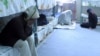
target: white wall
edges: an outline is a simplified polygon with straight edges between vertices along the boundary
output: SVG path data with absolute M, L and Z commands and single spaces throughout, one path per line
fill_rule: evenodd
M 38 8 L 39 9 L 49 9 L 53 7 L 54 5 L 55 7 L 55 0 L 37 0 Z
M 35 6 L 36 5 L 34 1 L 35 0 L 0 0 L 0 17 L 7 16 L 21 12 L 25 10 L 29 7 L 31 6 Z

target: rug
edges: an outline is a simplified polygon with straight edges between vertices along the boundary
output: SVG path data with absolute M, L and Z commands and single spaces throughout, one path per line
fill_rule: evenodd
M 76 27 L 76 22 L 72 22 L 72 24 L 70 25 L 63 25 L 59 24 L 54 27 L 54 29 L 75 29 Z

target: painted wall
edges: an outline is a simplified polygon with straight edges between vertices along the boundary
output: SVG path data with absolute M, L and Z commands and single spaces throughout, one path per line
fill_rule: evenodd
M 38 8 L 39 9 L 43 9 L 41 10 L 53 8 L 55 5 L 55 0 L 37 0 Z
M 0 17 L 7 16 L 21 12 L 25 10 L 29 7 L 31 6 L 35 6 L 35 4 L 34 0 L 0 0 Z

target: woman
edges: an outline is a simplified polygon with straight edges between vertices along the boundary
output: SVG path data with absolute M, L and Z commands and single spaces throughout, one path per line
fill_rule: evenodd
M 35 47 L 34 42 L 30 36 L 31 36 L 32 32 L 32 27 L 31 29 L 30 24 L 31 26 L 34 20 L 32 19 L 30 19 L 26 21 L 25 18 L 29 17 L 28 16 L 24 11 L 20 16 L 15 17 L 10 21 L 8 23 L 5 27 L 0 34 L 0 44 L 6 46 L 10 46 L 16 48 L 17 48 L 21 55 L 22 56 L 37 56 L 35 52 Z
M 86 28 L 90 28 L 95 29 L 97 25 L 97 20 L 98 22 L 97 15 L 94 13 L 93 13 L 92 9 L 88 9 L 87 11 L 88 15 L 88 22 L 87 23 L 83 23 L 82 22 L 81 27 Z

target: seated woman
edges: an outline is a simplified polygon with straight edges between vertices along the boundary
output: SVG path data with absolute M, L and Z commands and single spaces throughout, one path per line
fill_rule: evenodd
M 95 29 L 97 25 L 97 20 L 98 22 L 97 15 L 94 13 L 93 13 L 92 9 L 88 9 L 87 11 L 88 15 L 88 22 L 84 23 L 83 22 L 80 26 L 84 28 L 90 28 Z
M 49 23 L 47 20 L 46 15 L 42 14 L 40 14 L 40 16 L 37 21 L 37 25 L 40 26 L 41 26 L 45 25 Z
M 27 43 L 33 40 L 29 38 L 31 37 L 29 37 L 32 33 L 32 28 L 28 25 L 32 25 L 32 24 L 34 20 L 35 19 L 31 19 L 27 21 L 24 19 L 28 17 L 28 15 L 24 12 L 19 16 L 15 17 L 10 21 L 8 23 L 5 27 L 0 34 L 0 44 L 5 46 L 9 46 L 17 48 L 21 55 L 22 56 L 34 56 L 35 55 L 36 56 L 36 54 L 33 55 L 32 53 L 35 52 L 33 48 L 35 48 L 34 43 L 35 42 L 31 42 L 31 45 L 29 45 L 30 43 L 29 44 Z M 29 41 L 26 41 L 27 40 Z

